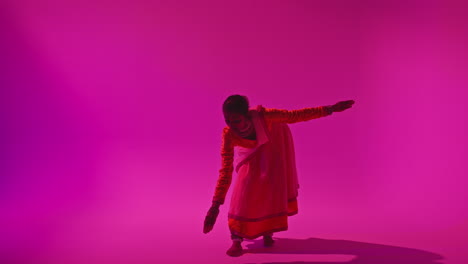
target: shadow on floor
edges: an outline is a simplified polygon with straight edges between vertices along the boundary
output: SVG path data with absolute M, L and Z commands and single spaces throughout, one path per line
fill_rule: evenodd
M 344 255 L 352 255 L 357 256 L 350 261 L 346 262 L 303 262 L 299 261 L 291 262 L 270 262 L 262 264 L 443 264 L 438 261 L 444 258 L 440 255 L 426 251 L 416 249 L 385 245 L 360 242 L 345 240 L 331 240 L 314 238 L 300 239 L 274 238 L 276 242 L 273 248 L 265 248 L 261 239 L 253 241 L 255 243 L 246 245 L 246 249 L 244 250 L 244 254 L 310 254 L 331 255 L 335 254 Z

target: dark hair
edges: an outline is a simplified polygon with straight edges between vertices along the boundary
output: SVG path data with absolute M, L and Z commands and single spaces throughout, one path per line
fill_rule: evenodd
M 247 115 L 249 108 L 249 102 L 247 97 L 246 96 L 238 95 L 231 95 L 224 101 L 223 106 L 223 112 L 236 113 L 244 115 L 244 116 Z

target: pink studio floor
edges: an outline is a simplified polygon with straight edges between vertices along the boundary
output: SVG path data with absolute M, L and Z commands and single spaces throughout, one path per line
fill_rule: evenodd
M 206 235 L 201 232 L 204 213 L 204 204 L 195 202 L 190 205 L 188 200 L 183 206 L 173 208 L 163 215 L 158 216 L 152 213 L 142 213 L 155 206 L 127 208 L 102 209 L 66 219 L 43 218 L 41 222 L 31 222 L 22 229 L 3 229 L 1 263 L 35 264 L 84 263 L 94 264 L 103 263 L 248 263 L 316 263 L 401 264 L 461 264 L 468 263 L 467 241 L 468 227 L 468 220 L 451 223 L 441 221 L 427 230 L 428 223 L 415 224 L 411 221 L 415 216 L 411 212 L 404 214 L 408 221 L 404 222 L 402 217 L 386 215 L 371 206 L 357 210 L 342 208 L 324 208 L 317 206 L 313 209 L 303 205 L 302 212 L 290 219 L 290 230 L 275 234 L 276 243 L 273 248 L 263 248 L 261 239 L 243 241 L 245 254 L 237 258 L 228 257 L 225 253 L 230 244 L 225 210 L 220 213 L 219 220 L 213 231 Z M 177 213 L 177 217 L 170 216 Z

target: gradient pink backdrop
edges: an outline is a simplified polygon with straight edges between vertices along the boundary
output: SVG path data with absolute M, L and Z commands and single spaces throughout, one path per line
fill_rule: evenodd
M 89 0 L 61 1 L 3 0 L 0 4 L 0 135 L 0 263 L 253 263 L 299 261 L 342 263 L 353 259 L 354 255 L 337 252 L 318 254 L 248 254 L 238 259 L 229 258 L 224 253 L 230 243 L 226 219 L 228 203 L 224 205 L 214 230 L 208 235 L 202 234 L 203 220 L 212 198 L 220 164 L 220 137 L 224 122 L 221 111 L 222 101 L 230 94 L 248 95 L 252 105 L 289 109 L 326 105 L 349 99 L 357 101 L 352 109 L 322 119 L 291 125 L 295 141 L 300 185 L 299 214 L 290 219 L 290 231 L 279 233 L 277 237 L 302 239 L 315 237 L 373 243 L 423 250 L 443 256 L 439 263 L 467 264 L 468 208 L 466 151 L 468 60 L 467 48 L 468 32 L 467 5 L 461 1 L 244 1 L 119 1 Z M 410 262 L 420 264 L 437 262 Z

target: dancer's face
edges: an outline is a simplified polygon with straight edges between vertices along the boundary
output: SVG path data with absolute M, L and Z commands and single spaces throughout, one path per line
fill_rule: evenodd
M 224 112 L 225 121 L 226 123 L 235 133 L 239 134 L 239 132 L 246 128 L 248 124 L 249 120 L 248 117 L 241 114 L 237 113 Z

